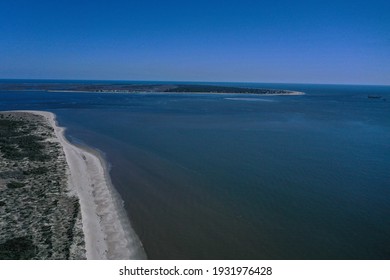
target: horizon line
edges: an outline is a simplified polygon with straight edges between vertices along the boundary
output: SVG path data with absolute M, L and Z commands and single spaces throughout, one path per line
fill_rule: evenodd
M 328 83 L 320 82 L 322 83 L 308 82 L 269 82 L 261 81 L 263 82 L 257 81 L 212 81 L 190 80 L 143 80 L 109 79 L 84 79 L 54 78 L 0 78 L 0 81 L 10 80 L 29 81 L 78 81 L 101 82 L 153 82 L 160 83 L 158 82 L 169 83 L 169 82 L 176 83 L 221 83 L 225 84 L 232 83 L 257 84 L 285 84 L 308 85 L 339 85 L 362 86 L 390 86 L 390 84 L 365 84 L 341 83 L 334 83 L 330 82 Z

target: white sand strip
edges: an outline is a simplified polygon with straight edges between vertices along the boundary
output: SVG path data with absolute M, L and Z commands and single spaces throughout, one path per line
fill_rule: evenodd
M 58 139 L 64 150 L 69 169 L 69 176 L 68 183 L 70 192 L 78 196 L 82 215 L 83 230 L 85 237 L 87 259 L 145 259 L 146 256 L 139 238 L 131 227 L 123 206 L 123 202 L 112 185 L 104 160 L 96 153 L 84 150 L 69 143 L 64 135 L 65 128 L 57 126 L 54 113 L 42 111 L 22 111 L 44 116 L 52 126 Z

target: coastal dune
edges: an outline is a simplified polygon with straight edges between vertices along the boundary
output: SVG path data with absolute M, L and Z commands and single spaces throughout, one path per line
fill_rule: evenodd
M 23 111 L 29 113 L 43 116 L 51 125 L 59 142 L 62 146 L 64 151 L 68 167 L 68 186 L 70 194 L 76 195 L 79 199 L 82 218 L 82 225 L 85 238 L 86 255 L 87 259 L 146 259 L 146 255 L 138 237 L 132 228 L 123 207 L 123 202 L 113 187 L 104 161 L 96 151 L 87 151 L 72 144 L 65 138 L 64 134 L 65 128 L 58 126 L 54 114 L 50 112 L 40 111 Z

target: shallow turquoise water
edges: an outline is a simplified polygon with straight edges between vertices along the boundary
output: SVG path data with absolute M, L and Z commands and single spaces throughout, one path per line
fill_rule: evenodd
M 30 109 L 47 110 L 57 113 L 60 125 L 68 127 L 67 135 L 74 142 L 90 145 L 103 151 L 111 165 L 112 180 L 122 197 L 132 224 L 142 241 L 149 258 L 158 259 L 390 259 L 390 174 L 390 87 L 309 85 L 260 85 L 260 87 L 284 88 L 306 92 L 306 96 L 269 96 L 237 95 L 119 94 L 16 92 L 0 92 L 0 109 Z M 383 95 L 384 99 L 368 99 L 369 94 Z

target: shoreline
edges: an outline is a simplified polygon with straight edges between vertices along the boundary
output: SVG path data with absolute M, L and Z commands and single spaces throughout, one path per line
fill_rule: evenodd
M 288 92 L 282 93 L 255 93 L 239 92 L 241 93 L 235 92 L 193 92 L 187 91 L 183 92 L 167 91 L 168 92 L 160 91 L 130 91 L 122 90 L 124 91 L 119 90 L 111 91 L 110 90 L 104 91 L 81 90 L 77 90 L 45 89 L 0 89 L 0 91 L 30 92 L 42 92 L 75 93 L 89 93 L 112 94 L 164 94 L 169 95 L 176 94 L 183 95 L 187 94 L 192 95 L 209 95 L 207 94 L 214 95 L 242 95 L 265 96 L 295 96 L 306 95 L 306 92 L 288 90 Z
M 57 125 L 56 116 L 53 112 L 24 110 L 15 112 L 23 112 L 43 116 L 46 120 L 53 128 L 57 139 L 61 145 L 65 154 L 67 166 L 68 188 L 69 192 L 78 197 L 81 210 L 82 220 L 82 225 L 85 242 L 86 256 L 88 260 L 109 259 L 146 259 L 146 255 L 144 251 L 141 243 L 137 235 L 131 227 L 130 223 L 123 206 L 123 202 L 111 182 L 106 163 L 100 154 L 91 148 L 86 148 L 73 145 L 65 137 L 65 128 Z
M 91 91 L 69 90 L 45 90 L 48 92 L 60 92 L 67 93 L 65 92 L 78 93 L 90 93 L 113 94 L 168 94 L 166 95 L 173 94 L 178 94 L 182 95 L 187 94 L 193 95 L 196 94 L 205 95 L 209 94 L 214 95 L 243 95 L 264 96 L 294 96 L 303 95 L 307 94 L 305 92 L 295 91 L 291 91 L 287 93 L 240 93 L 218 92 L 161 92 L 155 91 L 157 92 L 149 91 L 130 92 L 126 91 Z

